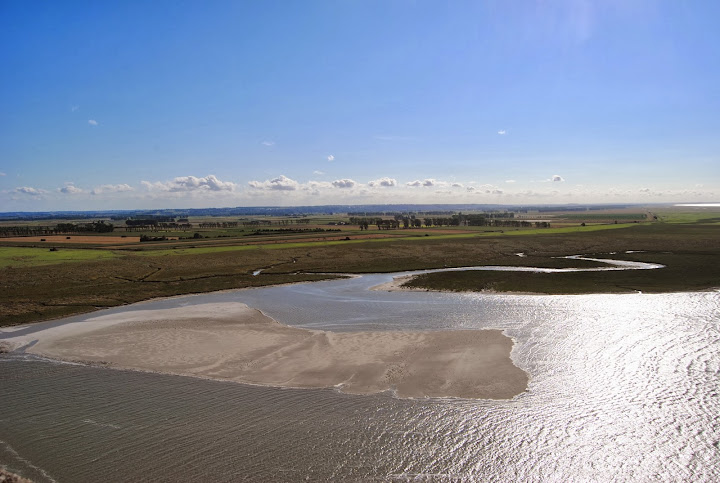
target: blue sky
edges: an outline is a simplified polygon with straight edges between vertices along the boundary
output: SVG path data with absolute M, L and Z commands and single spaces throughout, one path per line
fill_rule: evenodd
M 109 209 L 355 203 L 562 203 L 718 201 L 720 188 L 720 1 L 580 0 L 535 1 L 261 1 L 133 1 L 111 2 L 2 0 L 0 12 L 0 211 L 63 209 Z

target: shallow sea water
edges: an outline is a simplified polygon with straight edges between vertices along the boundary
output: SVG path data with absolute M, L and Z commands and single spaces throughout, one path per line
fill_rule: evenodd
M 513 361 L 532 376 L 528 391 L 509 401 L 465 400 L 401 400 L 388 393 L 369 396 L 346 395 L 331 389 L 303 390 L 270 388 L 217 381 L 62 364 L 22 355 L 0 357 L 0 463 L 38 481 L 176 481 L 180 479 L 279 481 L 315 480 L 402 481 L 719 481 L 720 475 L 720 292 L 661 294 L 547 296 L 368 291 L 369 287 L 388 281 L 390 275 L 370 275 L 346 280 L 199 295 L 148 302 L 111 310 L 120 311 L 227 301 L 243 301 L 285 324 L 333 331 L 501 328 L 514 340 Z

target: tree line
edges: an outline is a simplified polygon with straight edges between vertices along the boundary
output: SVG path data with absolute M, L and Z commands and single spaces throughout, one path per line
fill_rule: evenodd
M 6 226 L 0 227 L 0 237 L 29 236 L 36 236 L 72 233 L 105 233 L 114 231 L 114 225 L 101 220 L 88 223 L 59 223 L 54 226 Z
M 428 227 L 459 226 L 517 227 L 528 227 L 547 228 L 551 226 L 548 222 L 531 222 L 514 219 L 514 213 L 464 214 L 460 213 L 447 217 L 428 217 L 420 218 L 413 215 L 396 215 L 392 218 L 368 217 L 349 217 L 350 224 L 359 226 L 361 230 L 368 230 L 371 225 L 375 225 L 378 230 L 401 229 Z

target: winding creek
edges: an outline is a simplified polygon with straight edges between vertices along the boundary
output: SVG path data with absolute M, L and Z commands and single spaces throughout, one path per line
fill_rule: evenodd
M 332 389 L 284 389 L 60 363 L 18 352 L 0 355 L 0 464 L 38 481 L 101 481 L 202 479 L 222 482 L 241 479 L 287 481 L 308 480 L 541 481 L 717 481 L 720 477 L 720 292 L 567 296 L 378 291 L 369 289 L 406 274 L 372 274 L 347 279 L 160 299 L 102 312 L 114 313 L 229 301 L 243 302 L 288 325 L 333 331 L 477 329 L 500 328 L 515 341 L 512 361 L 531 375 L 528 391 L 510 400 L 399 399 L 388 393 L 362 396 L 344 394 Z M 1 331 L 0 340 L 31 334 L 53 325 L 84 321 L 98 313 Z M 613 265 L 589 270 L 656 269 L 662 266 L 612 260 Z M 468 267 L 472 269 L 505 270 L 510 267 Z M 573 269 L 513 269 L 558 272 Z

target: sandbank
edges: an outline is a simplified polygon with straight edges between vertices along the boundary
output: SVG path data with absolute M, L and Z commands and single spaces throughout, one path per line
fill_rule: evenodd
M 394 277 L 391 281 L 371 287 L 370 290 L 377 291 L 400 292 L 427 292 L 450 293 L 456 293 L 456 291 L 445 289 L 438 289 L 410 286 L 403 285 L 419 275 L 416 274 Z M 490 289 L 474 290 L 473 293 L 477 293 L 499 295 L 547 295 L 539 292 L 509 291 L 499 291 Z
M 377 291 L 388 291 L 392 292 L 397 291 L 428 291 L 430 290 L 403 286 L 403 284 L 413 279 L 416 275 L 412 274 L 410 275 L 405 275 L 394 277 L 391 281 L 371 287 L 370 290 Z
M 32 343 L 27 352 L 62 360 L 105 365 L 116 368 L 142 370 L 281 387 L 306 388 L 337 388 L 345 393 L 368 394 L 392 390 L 399 398 L 446 397 L 488 399 L 508 399 L 527 390 L 528 374 L 514 365 L 510 357 L 513 341 L 499 330 L 482 330 L 335 332 L 303 329 L 284 325 L 241 303 L 228 302 L 152 310 L 138 310 L 95 317 L 4 340 L 15 348 Z

